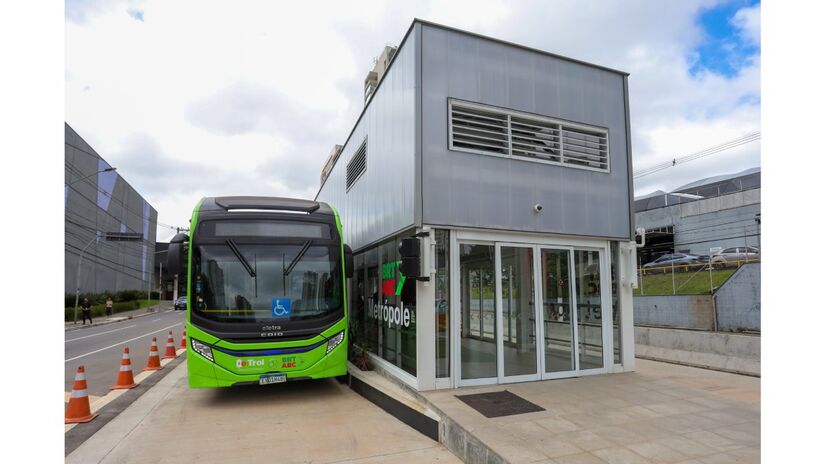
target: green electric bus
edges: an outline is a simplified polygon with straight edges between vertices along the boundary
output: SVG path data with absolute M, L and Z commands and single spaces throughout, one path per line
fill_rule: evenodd
M 192 215 L 189 234 L 177 234 L 170 242 L 168 253 L 169 272 L 186 278 L 187 296 L 187 368 L 190 387 L 220 387 L 238 385 L 277 383 L 300 379 L 314 379 L 346 375 L 347 346 L 348 342 L 346 279 L 352 268 L 352 251 L 343 243 L 341 222 L 337 212 L 326 203 L 286 198 L 237 196 L 204 198 L 197 205 Z

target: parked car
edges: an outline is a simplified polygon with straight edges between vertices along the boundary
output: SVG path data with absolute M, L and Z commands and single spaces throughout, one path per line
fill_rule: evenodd
M 642 265 L 642 268 L 652 268 L 669 266 L 673 265 L 677 266 L 682 265 L 696 264 L 701 262 L 700 257 L 682 253 L 669 253 L 661 256 L 655 260 Z
M 718 265 L 734 264 L 739 261 L 743 262 L 750 261 L 756 261 L 760 260 L 760 250 L 755 247 L 733 247 L 724 249 L 715 254 L 711 258 L 711 264 Z
M 177 310 L 186 310 L 187 308 L 187 297 L 185 296 L 181 296 L 175 301 L 174 305 L 174 309 Z

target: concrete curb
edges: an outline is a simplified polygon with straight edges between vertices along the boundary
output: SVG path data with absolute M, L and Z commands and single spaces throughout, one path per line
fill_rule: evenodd
M 66 463 L 97 463 L 101 461 L 145 419 L 170 392 L 177 383 L 186 377 L 187 371 L 183 360 L 186 356 L 180 356 L 168 365 L 168 371 L 155 371 L 164 374 L 150 376 L 137 387 L 127 392 L 104 407 L 96 420 L 84 425 L 93 426 L 94 430 L 75 428 L 65 434 L 66 450 Z M 71 436 L 74 431 L 77 436 Z
M 89 325 L 82 325 L 78 326 L 74 325 L 66 326 L 65 328 L 65 332 L 68 332 L 106 325 L 122 322 L 145 316 L 152 315 L 157 315 L 166 312 L 173 311 L 174 308 L 170 309 L 162 309 L 158 311 L 148 312 L 126 317 L 122 319 L 102 322 Z M 117 317 L 115 314 L 111 317 Z
M 487 464 L 502 464 L 510 462 L 478 438 L 470 431 L 454 420 L 447 414 L 419 392 L 411 388 L 387 372 L 379 366 L 374 364 L 372 372 L 376 372 L 412 396 L 429 409 L 439 416 L 438 429 L 438 441 L 443 445 L 454 455 L 464 462 Z

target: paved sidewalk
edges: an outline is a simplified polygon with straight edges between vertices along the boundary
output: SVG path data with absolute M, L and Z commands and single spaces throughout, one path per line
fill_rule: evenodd
M 258 462 L 296 463 L 460 463 L 458 459 L 443 446 L 407 426 L 333 379 L 291 382 L 277 385 L 212 389 L 190 389 L 187 384 L 186 367 L 183 363 L 68 456 L 65 463 L 143 463 L 147 462 L 215 464 Z
M 155 304 L 148 308 L 143 308 L 117 313 L 110 316 L 95 317 L 92 324 L 83 324 L 80 314 L 80 309 L 78 309 L 78 315 L 79 321 L 75 324 L 73 321 L 65 322 L 65 331 L 70 331 L 90 327 L 105 325 L 151 314 L 155 314 L 161 311 L 173 309 L 173 302 L 170 300 L 164 300 L 159 303 Z
M 760 378 L 637 359 L 636 372 L 583 377 L 579 378 L 430 392 L 422 393 L 433 405 L 496 453 L 512 463 L 573 464 L 681 463 L 686 464 L 760 462 Z M 494 418 L 487 418 L 456 398 L 456 394 L 468 394 L 507 390 L 546 409 L 540 412 Z

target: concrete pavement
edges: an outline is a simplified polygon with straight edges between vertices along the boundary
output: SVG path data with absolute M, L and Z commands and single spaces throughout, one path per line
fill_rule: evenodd
M 397 420 L 335 380 L 302 381 L 261 387 L 238 387 L 223 389 L 190 389 L 186 384 L 186 365 L 181 365 L 65 458 L 67 463 L 141 463 L 145 462 L 176 463 L 276 462 L 281 463 L 328 463 L 431 462 L 456 463 L 461 462 L 445 448 Z
M 421 394 L 436 411 L 459 426 L 451 426 L 444 443 L 458 455 L 467 456 L 467 462 L 496 462 L 558 464 L 574 463 L 613 464 L 681 463 L 685 464 L 718 463 L 758 463 L 760 459 L 760 378 L 637 359 L 636 372 L 431 392 Z M 545 411 L 493 418 L 487 418 L 456 398 L 455 394 L 468 394 L 507 390 L 542 407 Z

